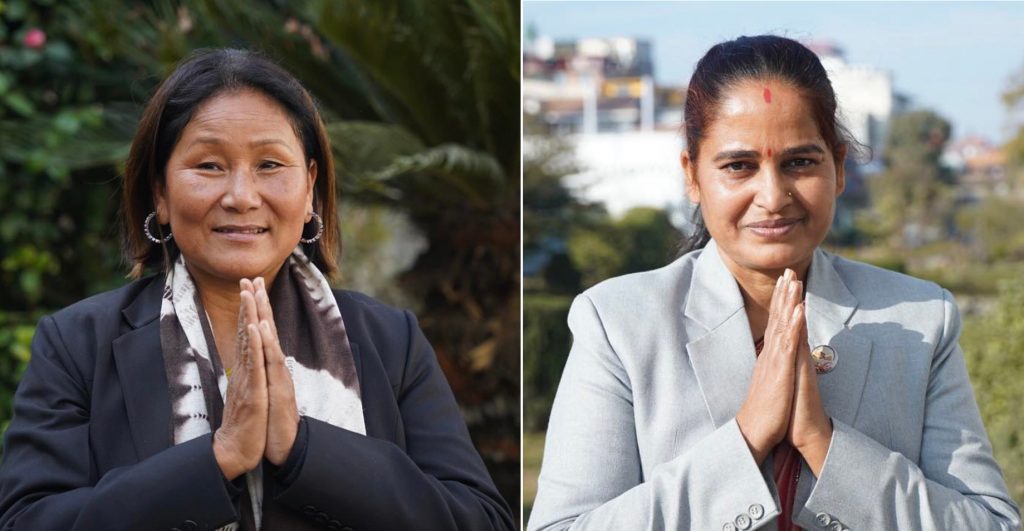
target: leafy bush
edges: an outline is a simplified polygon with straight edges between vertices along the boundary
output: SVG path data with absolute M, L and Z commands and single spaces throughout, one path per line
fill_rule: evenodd
M 1024 501 L 1024 423 L 1020 412 L 1024 401 L 1024 354 L 1024 293 L 1024 286 L 1018 280 L 1003 282 L 997 304 L 993 310 L 966 320 L 961 339 L 967 365 L 985 426 L 992 443 L 996 459 L 1001 466 L 1011 494 L 1019 503 Z
M 523 357 L 524 431 L 538 431 L 546 429 L 551 406 L 571 345 L 571 335 L 566 323 L 572 297 L 541 294 L 526 294 L 523 303 L 524 321 L 523 338 L 524 352 Z

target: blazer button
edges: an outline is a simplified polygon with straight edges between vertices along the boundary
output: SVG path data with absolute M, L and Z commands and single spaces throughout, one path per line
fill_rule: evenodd
M 737 531 L 735 526 L 732 522 L 728 522 L 723 525 L 723 531 Z
M 748 513 L 750 517 L 756 520 L 761 519 L 764 515 L 764 507 L 760 504 L 752 504 L 748 509 Z
M 828 531 L 843 531 L 843 527 L 842 523 L 837 520 L 833 520 L 829 526 L 827 527 Z
M 832 519 L 830 515 L 823 512 L 819 512 L 815 517 L 815 521 L 819 528 L 824 529 L 831 523 Z
M 327 525 L 328 529 L 334 530 L 339 529 L 339 523 L 335 520 L 331 520 L 331 521 L 327 523 Z
M 737 528 L 741 530 L 745 530 L 750 528 L 752 522 L 750 518 L 745 514 L 741 514 L 736 517 L 735 522 Z
M 186 520 L 183 525 L 183 531 L 194 531 L 198 529 L 198 524 L 195 522 L 191 520 Z
M 316 514 L 315 519 L 317 522 L 322 524 L 328 521 L 329 519 L 328 515 L 324 512 L 320 512 Z
M 302 508 L 303 515 L 304 514 L 310 516 L 314 515 L 316 513 L 316 509 L 315 507 L 311 505 L 307 505 Z

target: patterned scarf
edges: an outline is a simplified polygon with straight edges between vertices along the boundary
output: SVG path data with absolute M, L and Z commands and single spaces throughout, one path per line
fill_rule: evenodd
M 286 363 L 293 380 L 299 414 L 317 419 L 350 431 L 365 434 L 360 388 L 345 325 L 328 281 L 297 246 L 284 264 L 268 294 Z M 160 317 L 161 344 L 171 399 L 173 443 L 179 444 L 217 429 L 221 425 L 228 380 L 217 352 L 208 316 L 203 308 L 198 291 L 185 265 L 184 258 L 180 256 L 166 279 Z M 264 518 L 262 467 L 246 473 L 247 496 L 243 495 L 241 521 L 224 526 L 223 530 L 260 529 Z

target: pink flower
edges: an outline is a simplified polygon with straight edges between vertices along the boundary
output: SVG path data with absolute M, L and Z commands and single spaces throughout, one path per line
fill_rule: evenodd
M 23 43 L 27 48 L 38 49 L 43 47 L 46 41 L 46 35 L 40 28 L 31 28 L 25 35 L 23 39 Z

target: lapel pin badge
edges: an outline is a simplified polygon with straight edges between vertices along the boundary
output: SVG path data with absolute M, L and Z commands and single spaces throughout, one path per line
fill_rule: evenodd
M 838 361 L 838 354 L 833 348 L 827 345 L 819 345 L 812 350 L 811 354 L 817 374 L 822 374 L 830 372 L 834 369 Z

